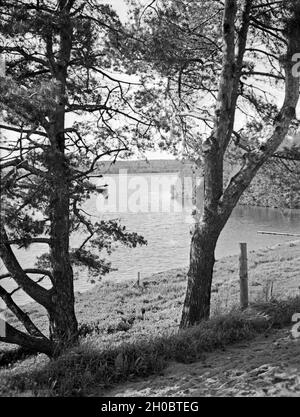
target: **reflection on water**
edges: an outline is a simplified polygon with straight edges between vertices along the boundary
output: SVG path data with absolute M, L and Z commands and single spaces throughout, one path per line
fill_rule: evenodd
M 193 220 L 191 215 L 192 203 L 190 199 L 184 201 L 184 208 L 180 198 L 172 199 L 171 194 L 171 185 L 177 183 L 177 174 L 148 174 L 144 175 L 129 175 L 127 189 L 124 181 L 119 184 L 117 175 L 105 179 L 110 185 L 114 184 L 117 195 L 113 195 L 109 191 L 109 198 L 105 201 L 95 197 L 88 201 L 84 208 L 92 215 L 94 220 L 120 218 L 129 230 L 138 232 L 148 240 L 148 246 L 132 249 L 118 247 L 111 257 L 112 263 L 119 270 L 108 275 L 105 279 L 123 280 L 137 277 L 137 272 L 141 272 L 142 277 L 161 271 L 187 265 L 189 258 L 190 231 Z M 295 240 L 295 238 L 269 235 L 259 235 L 256 231 L 274 231 L 300 234 L 300 211 L 256 208 L 250 207 L 237 207 L 234 211 L 220 237 L 216 251 L 216 258 L 238 253 L 239 248 L 238 243 L 242 241 L 247 242 L 250 250 L 272 245 L 290 240 Z M 24 267 L 30 267 L 33 263 L 33 257 L 43 253 L 44 247 L 35 244 L 35 252 L 30 251 L 18 250 L 16 252 Z M 92 286 L 87 281 L 87 276 L 81 276 L 75 283 L 76 290 L 84 291 Z M 158 183 L 164 184 L 164 177 L 168 177 L 166 182 L 167 186 L 156 187 Z M 149 207 L 159 207 L 164 210 L 149 211 Z M 125 201 L 131 201 L 130 207 L 134 209 L 129 212 Z M 138 185 L 145 184 L 145 180 L 148 185 L 145 190 Z M 143 212 L 137 211 L 142 204 Z M 171 212 L 166 209 L 171 206 Z

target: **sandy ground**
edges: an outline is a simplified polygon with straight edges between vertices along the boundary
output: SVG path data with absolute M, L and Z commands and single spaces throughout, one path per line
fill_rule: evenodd
M 121 397 L 158 397 L 162 396 L 173 397 L 216 397 L 220 396 L 237 397 L 265 397 L 290 396 L 300 397 L 300 339 L 292 339 L 290 329 L 277 330 L 268 335 L 261 336 L 249 342 L 238 343 L 221 351 L 216 351 L 206 356 L 204 360 L 188 365 L 173 363 L 159 376 L 120 385 L 105 393 L 104 396 Z

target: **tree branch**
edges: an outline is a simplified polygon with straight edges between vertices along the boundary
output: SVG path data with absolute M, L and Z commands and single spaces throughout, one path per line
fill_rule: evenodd
M 54 353 L 55 347 L 51 341 L 45 337 L 37 337 L 29 335 L 18 330 L 13 327 L 8 323 L 0 319 L 2 322 L 0 325 L 4 328 L 4 332 L 0 332 L 0 342 L 8 343 L 12 344 L 16 344 L 32 351 L 44 353 L 50 357 L 52 357 Z
M 134 121 L 147 126 L 150 124 L 148 123 L 143 121 L 127 113 L 120 110 L 109 107 L 105 105 L 91 104 L 82 104 L 84 105 L 78 104 L 72 104 L 68 106 L 68 108 L 67 112 L 72 112 L 79 111 L 88 112 L 92 113 L 98 111 L 104 111 L 113 112 L 121 115 Z
M 32 336 L 40 337 L 44 338 L 45 337 L 42 333 L 34 324 L 29 317 L 13 300 L 11 296 L 4 288 L 0 286 L 0 296 L 6 305 L 7 307 L 17 318 L 24 326 L 28 333 Z
M 272 157 L 288 133 L 291 122 L 296 116 L 296 109 L 299 99 L 299 78 L 294 77 L 292 69 L 294 64 L 293 59 L 294 54 L 300 50 L 300 41 L 299 30 L 296 26 L 292 31 L 288 32 L 288 45 L 285 64 L 285 99 L 282 107 L 274 122 L 273 134 L 265 143 L 258 148 L 252 150 L 244 155 L 244 165 L 236 175 L 232 177 L 219 202 L 219 211 L 221 215 L 225 214 L 224 219 L 229 216 L 233 207 L 236 205 L 243 192 L 249 185 L 259 169 L 270 157 Z
M 30 238 L 26 239 L 16 239 L 10 240 L 8 241 L 9 245 L 21 245 L 21 247 L 25 244 L 23 243 L 30 244 L 35 243 L 50 244 L 50 239 L 48 238 Z
M 25 268 L 27 269 L 23 269 L 24 273 L 29 274 L 34 274 L 45 275 L 49 277 L 52 281 L 52 275 L 50 271 L 42 269 L 34 268 Z M 6 278 L 10 277 L 11 275 L 11 273 L 7 272 L 9 273 L 7 273 L 0 275 L 0 280 Z
M 24 129 L 11 126 L 4 125 L 0 124 L 0 129 L 8 130 L 11 131 L 19 133 L 29 134 L 30 135 L 34 134 L 44 136 L 42 137 L 47 137 L 47 134 L 44 132 L 36 130 Z
M 11 249 L 7 235 L 3 225 L 1 223 L 0 230 L 0 255 L 5 266 L 13 278 L 20 287 L 34 300 L 45 307 L 48 310 L 52 308 L 52 304 L 49 291 L 43 288 L 30 279 L 24 271 L 20 265 L 15 255 Z

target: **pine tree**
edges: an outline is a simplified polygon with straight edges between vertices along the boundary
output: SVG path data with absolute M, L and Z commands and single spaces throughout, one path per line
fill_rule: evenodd
M 116 241 L 131 247 L 147 242 L 136 233 L 130 233 L 116 220 L 95 222 L 81 207 L 93 194 L 103 192 L 103 188 L 97 188 L 92 178 L 99 176 L 99 161 L 106 156 L 117 158 L 119 154 L 128 155 L 136 145 L 144 147 L 148 140 L 147 133 L 152 124 L 144 115 L 134 109 L 131 100 L 133 83 L 122 78 L 124 58 L 117 48 L 118 37 L 127 36 L 117 15 L 112 8 L 98 1 L 64 0 L 0 0 L 0 53 L 6 64 L 6 73 L 0 76 L 1 146 L 1 232 L 0 255 L 7 271 L 0 276 L 0 296 L 8 309 L 15 315 L 23 327 L 24 331 L 5 322 L 5 334 L 0 334 L 0 341 L 15 344 L 53 356 L 78 340 L 78 325 L 74 309 L 73 266 L 85 267 L 95 277 L 101 277 L 112 269 L 104 254 L 111 254 Z M 22 291 L 46 309 L 49 320 L 49 334 L 42 333 L 14 299 L 15 291 Z M 31 268 L 23 268 L 12 249 L 14 247 L 30 249 L 37 244 L 45 244 L 45 252 Z M 1 284 L 7 276 L 15 282 L 17 288 L 11 293 Z M 81 234 L 76 247 L 70 247 L 70 240 L 73 233 Z M 52 284 L 47 290 L 42 284 L 45 278 Z
M 193 325 L 209 317 L 216 244 L 223 229 L 240 198 L 260 169 L 273 157 L 283 160 L 299 159 L 299 149 L 284 150 L 284 138 L 300 127 L 295 114 L 299 99 L 299 74 L 294 71 L 299 68 L 300 34 L 300 1 L 286 1 L 266 2 L 262 0 L 227 0 L 223 2 L 211 0 L 178 2 L 155 0 L 146 6 L 137 0 L 130 0 L 133 7 L 132 22 L 132 32 L 138 33 L 143 42 L 137 43 L 132 40 L 132 49 L 142 55 L 146 73 L 159 74 L 166 82 L 157 100 L 161 101 L 161 94 L 165 95 L 172 107 L 173 121 L 169 116 L 169 139 L 175 148 L 183 145 L 184 155 L 195 160 L 203 174 L 204 182 L 204 208 L 194 229 L 191 241 L 187 291 L 181 321 L 181 328 Z M 229 150 L 235 159 L 235 172 L 230 175 L 227 184 L 224 177 L 225 163 Z M 273 94 L 276 89 L 285 95 L 281 106 L 274 99 Z

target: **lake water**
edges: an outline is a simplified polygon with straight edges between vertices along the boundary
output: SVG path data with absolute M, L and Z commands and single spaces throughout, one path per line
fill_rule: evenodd
M 111 256 L 112 266 L 119 269 L 107 275 L 104 279 L 115 280 L 136 279 L 139 271 L 142 278 L 168 269 L 187 266 L 189 258 L 190 231 L 194 220 L 191 214 L 193 206 L 188 190 L 190 182 L 186 186 L 186 198 L 182 200 L 180 192 L 176 199 L 172 197 L 172 185 L 178 184 L 178 174 L 156 174 L 114 175 L 99 180 L 99 185 L 106 183 L 109 191 L 107 196 L 94 197 L 85 204 L 84 209 L 91 214 L 94 220 L 119 218 L 128 229 L 143 235 L 148 242 L 147 246 L 130 249 L 119 246 Z M 249 251 L 298 238 L 269 235 L 259 235 L 257 231 L 273 231 L 300 234 L 300 210 L 283 210 L 246 207 L 237 207 L 231 217 L 221 235 L 217 245 L 216 254 L 216 259 L 239 252 L 239 241 L 247 242 Z M 45 250 L 45 246 L 33 244 L 35 251 L 16 250 L 16 254 L 24 267 L 32 267 L 34 257 L 40 254 Z M 84 291 L 94 286 L 88 280 L 88 276 L 80 273 L 80 279 L 75 280 L 75 287 L 77 291 Z M 29 300 L 20 293 L 16 296 L 22 303 Z M 78 235 L 72 240 L 74 245 L 84 238 Z M 3 265 L 0 273 L 4 272 Z

